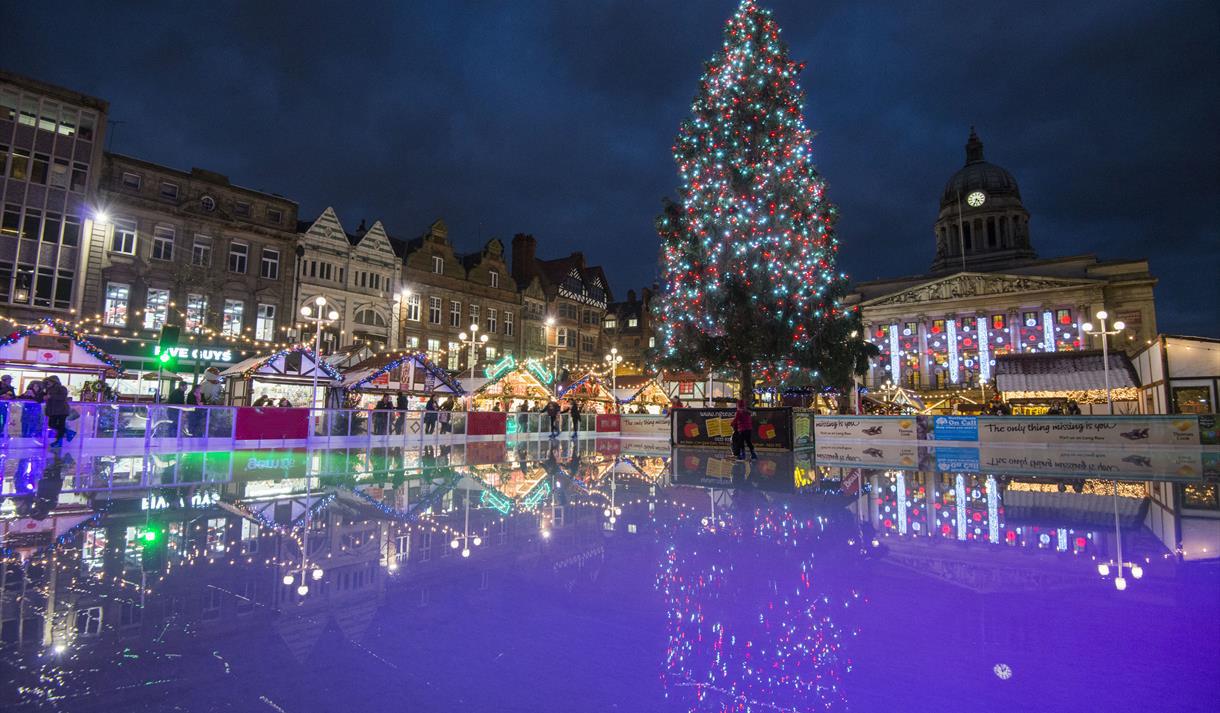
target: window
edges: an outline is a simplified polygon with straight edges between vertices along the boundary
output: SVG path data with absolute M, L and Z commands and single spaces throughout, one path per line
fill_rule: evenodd
M 88 165 L 80 162 L 73 162 L 72 168 L 71 181 L 69 189 L 74 192 L 84 192 L 87 184 Z
M 50 157 L 45 154 L 35 153 L 29 177 L 30 182 L 45 186 L 48 177 Z
M 28 178 L 29 174 L 29 153 L 19 149 L 14 149 L 9 169 L 9 176 L 14 179 L 19 180 L 24 180 Z
M 244 302 L 240 300 L 236 300 L 226 299 L 224 303 L 222 326 L 222 334 L 230 336 L 241 336 L 244 311 Z
M 222 590 L 210 585 L 206 585 L 204 591 L 202 613 L 201 618 L 205 620 L 212 620 L 220 618 L 220 614 L 222 599 Z
M 505 311 L 504 316 L 504 334 L 510 337 L 514 335 L 514 317 L 513 313 L 509 311 Z
M 487 314 L 486 329 L 488 333 L 493 334 L 497 333 L 497 310 L 493 308 L 489 308 Z
M 471 304 L 469 312 L 470 320 L 470 325 L 478 325 L 480 316 L 480 306 L 475 304 Z
M 627 328 L 634 328 L 638 326 L 638 319 L 633 317 L 627 320 Z
M 594 338 L 589 335 L 581 335 L 581 350 L 586 353 L 591 353 L 594 349 Z
M 130 291 L 129 285 L 111 282 L 107 284 L 104 309 L 104 324 L 112 326 L 126 326 Z
M 1213 412 L 1210 395 L 1210 388 L 1205 385 L 1199 386 L 1172 387 L 1172 400 L 1175 413 L 1207 414 Z
M 462 353 L 461 344 L 458 342 L 448 342 L 447 361 L 447 368 L 452 371 L 456 371 L 461 368 L 460 359 Z
M 991 318 L 991 329 L 996 330 L 1003 330 L 1006 325 L 1006 319 L 1004 315 L 993 315 Z
M 185 318 L 185 328 L 191 332 L 197 332 L 202 330 L 206 325 L 208 302 L 206 295 L 198 294 L 188 294 Z
M 234 211 L 237 216 L 242 217 L 250 217 L 251 207 L 248 202 L 237 201 L 234 205 Z
M 384 317 L 371 308 L 365 308 L 356 312 L 354 319 L 359 324 L 378 327 L 387 327 L 387 322 Z
M 561 303 L 558 307 L 559 316 L 564 319 L 575 320 L 579 319 L 578 309 L 574 305 L 567 303 Z
M 255 338 L 260 341 L 273 341 L 275 333 L 275 320 L 276 306 L 273 304 L 259 303 L 256 320 Z
M 433 296 L 429 298 L 429 323 L 434 324 L 441 324 L 441 298 Z
M 125 219 L 116 219 L 114 222 L 114 232 L 111 247 L 111 251 L 126 254 L 134 254 L 136 241 L 137 228 L 135 220 Z
M 499 287 L 499 273 L 495 271 L 490 271 L 490 286 L 494 288 Z
M 421 314 L 421 296 L 417 294 L 411 294 L 407 297 L 406 304 L 407 311 L 406 320 L 420 322 Z
M 50 168 L 49 183 L 51 186 L 61 188 L 68 188 L 70 177 L 70 169 L 68 159 L 55 158 Z
M 278 250 L 263 248 L 261 255 L 261 263 L 260 276 L 266 279 L 277 280 L 279 275 L 280 254 Z
M 210 237 L 201 235 L 196 235 L 194 239 L 191 263 L 196 266 L 210 267 L 212 263 L 212 252 L 213 242 Z
M 167 323 L 170 294 L 169 289 L 148 288 L 144 316 L 144 328 L 150 330 L 158 330 Z
M 161 225 L 157 225 L 154 229 L 151 258 L 155 260 L 171 261 L 173 258 L 173 252 L 175 236 L 175 229 L 171 226 Z
M 75 631 L 78 636 L 94 636 L 99 634 L 101 629 L 102 617 L 103 611 L 101 607 L 91 607 L 76 611 L 75 626 Z
M 230 245 L 228 267 L 230 272 L 244 274 L 247 270 L 247 262 L 249 249 L 247 245 L 235 242 Z
M 120 627 L 125 628 L 136 627 L 142 622 L 142 608 L 136 601 L 124 601 L 121 606 L 120 613 Z
M 279 225 L 284 218 L 281 210 L 273 208 L 267 208 L 266 214 L 268 222 Z
M 1068 325 L 1072 322 L 1070 309 L 1060 309 L 1056 311 L 1056 321 L 1062 325 Z
M 207 212 L 211 212 L 215 210 L 216 206 L 216 202 L 214 198 L 208 195 L 203 195 L 200 200 L 200 204 L 202 209 Z
M 555 347 L 560 348 L 566 348 L 569 346 L 568 339 L 568 328 L 564 327 L 559 327 L 555 329 Z
M 160 185 L 160 196 L 164 198 L 176 200 L 179 192 L 179 188 L 177 184 L 170 182 L 166 182 L 162 181 Z
M 432 256 L 432 272 L 435 274 L 443 274 L 444 262 L 442 257 L 438 256 Z
M 656 344 L 654 343 L 656 342 L 655 337 L 649 337 L 648 346 L 651 350 L 651 348 L 655 348 Z
M 129 172 L 123 172 L 121 179 L 122 186 L 136 190 L 140 189 L 142 180 L 140 175 Z
M 484 353 L 485 359 L 489 362 L 493 361 L 496 358 L 497 352 L 496 348 L 491 346 L 485 346 Z
M 617 320 L 612 317 L 606 319 L 604 324 L 604 328 L 608 330 L 614 330 L 617 326 Z
M 429 339 L 426 342 L 427 347 L 426 351 L 429 357 L 434 360 L 438 359 L 440 354 L 440 339 Z
M 451 301 L 450 304 L 451 309 L 450 312 L 450 326 L 456 328 L 461 327 L 461 303 L 457 301 Z

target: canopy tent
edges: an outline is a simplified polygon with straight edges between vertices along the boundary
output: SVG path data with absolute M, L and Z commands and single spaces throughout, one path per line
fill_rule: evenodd
M 429 396 L 437 392 L 449 393 L 460 396 L 465 393 L 463 386 L 445 370 L 433 363 L 424 352 L 411 352 L 388 360 L 383 357 L 373 357 L 362 362 L 345 374 L 346 388 L 349 392 L 358 391 L 377 394 L 386 393 L 402 393 L 419 396 Z
M 259 395 L 269 395 L 274 401 L 284 397 L 295 406 L 309 405 L 312 397 L 312 384 L 316 374 L 318 386 L 339 387 L 345 378 L 325 359 L 317 360 L 311 348 L 299 345 L 265 355 L 246 359 L 221 372 L 220 377 L 231 384 L 227 390 L 229 403 L 233 405 L 245 406 L 253 404 L 255 383 L 263 390 Z M 320 409 L 323 404 L 314 404 Z
M 1079 403 L 1106 403 L 1107 366 L 1101 350 L 1086 350 L 1044 353 L 1006 354 L 996 358 L 996 387 L 1006 400 L 1075 401 Z M 1108 356 L 1108 377 L 1112 400 L 1136 400 L 1140 385 L 1139 376 L 1127 355 L 1122 352 L 1111 352 Z
M 60 376 L 63 383 L 72 392 L 86 391 L 95 379 L 121 375 L 125 372 L 121 364 L 81 333 L 74 330 L 66 323 L 48 318 L 17 330 L 0 339 L 0 364 L 2 371 L 15 377 L 14 386 L 20 393 L 25 387 L 25 381 L 44 378 L 52 374 Z
M 922 400 L 914 392 L 904 388 L 892 386 L 871 392 L 864 397 L 864 401 L 873 404 L 872 413 L 894 414 L 927 413 L 927 408 Z
M 609 385 L 599 376 L 591 371 L 559 389 L 558 398 L 589 403 L 599 403 L 617 407 L 618 402 Z
M 472 398 L 476 407 L 495 402 L 503 402 L 508 410 L 511 410 L 512 401 L 534 401 L 547 402 L 553 398 L 551 387 L 554 379 L 553 375 L 546 367 L 536 360 L 528 360 L 519 364 L 509 355 L 490 367 L 485 370 L 485 379 L 471 379 L 467 383 L 471 388 Z

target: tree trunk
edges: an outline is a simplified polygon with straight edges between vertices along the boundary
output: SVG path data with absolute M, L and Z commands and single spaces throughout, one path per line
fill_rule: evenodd
M 739 398 L 745 401 L 747 407 L 753 407 L 754 403 L 754 382 L 752 370 L 752 360 L 744 360 L 741 365 L 739 374 L 740 384 Z

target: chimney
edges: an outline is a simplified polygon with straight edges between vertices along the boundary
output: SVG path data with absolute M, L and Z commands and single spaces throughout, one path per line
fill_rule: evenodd
M 511 270 L 514 278 L 519 284 L 526 284 L 535 274 L 536 266 L 535 257 L 537 240 L 531 235 L 519 233 L 513 236 L 512 245 Z
M 633 289 L 629 289 L 627 293 L 627 303 L 636 303 L 636 294 Z
M 649 287 L 644 287 L 641 294 L 642 302 L 646 307 L 650 303 L 652 298 L 653 292 Z

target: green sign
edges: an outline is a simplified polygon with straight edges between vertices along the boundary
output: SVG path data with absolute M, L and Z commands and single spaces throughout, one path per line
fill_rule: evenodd
M 500 361 L 495 364 L 490 366 L 485 370 L 485 374 L 488 379 L 496 379 L 512 370 L 516 365 L 515 360 L 511 354 L 507 354 Z

